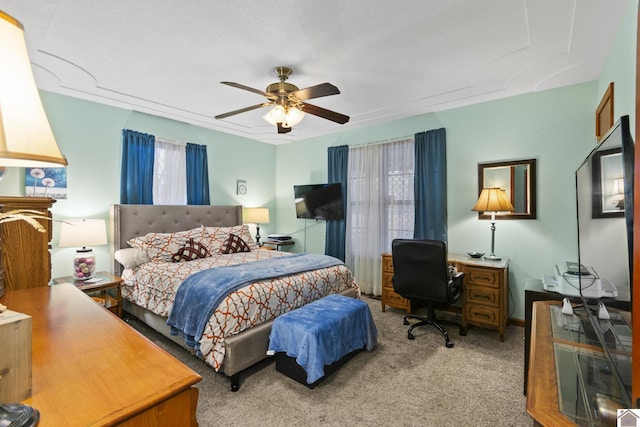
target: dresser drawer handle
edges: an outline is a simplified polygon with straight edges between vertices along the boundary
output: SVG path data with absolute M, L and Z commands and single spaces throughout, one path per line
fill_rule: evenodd
M 491 319 L 491 315 L 490 315 L 486 313 L 476 313 L 477 316 L 483 317 L 487 319 Z

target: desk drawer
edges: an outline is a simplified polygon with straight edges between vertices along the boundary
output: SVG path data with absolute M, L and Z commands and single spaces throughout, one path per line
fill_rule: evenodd
M 496 307 L 500 307 L 499 293 L 499 289 L 477 286 L 469 286 L 465 288 L 465 304 L 478 304 Z
M 383 255 L 382 258 L 382 271 L 385 272 L 389 272 L 393 273 L 394 269 L 393 268 L 393 263 L 392 256 L 387 255 Z
M 466 317 L 468 322 L 484 324 L 492 326 L 500 326 L 498 309 L 480 305 L 468 304 L 467 302 L 466 307 Z
M 398 308 L 403 308 L 408 306 L 408 300 L 402 297 L 398 294 L 393 291 L 393 288 L 389 289 L 390 288 L 382 288 L 382 298 L 385 303 Z
M 489 269 L 473 267 L 466 267 L 465 269 L 466 281 L 475 284 L 492 287 L 497 289 L 500 285 L 500 278 L 499 271 L 493 269 Z
M 393 280 L 392 282 L 393 276 L 393 272 L 389 272 L 383 271 L 382 278 L 382 284 L 383 288 L 388 288 L 392 290 L 393 290 Z

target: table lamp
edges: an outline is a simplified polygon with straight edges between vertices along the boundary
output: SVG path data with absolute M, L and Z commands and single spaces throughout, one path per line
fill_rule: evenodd
M 269 208 L 246 208 L 244 215 L 244 223 L 256 223 L 256 242 L 259 246 L 263 246 L 260 242 L 260 233 L 259 235 L 260 224 L 269 224 Z
M 491 251 L 490 255 L 483 257 L 488 260 L 500 260 L 501 258 L 495 255 L 494 249 L 495 237 L 495 214 L 498 212 L 512 212 L 515 210 L 508 197 L 507 196 L 506 191 L 500 188 L 483 188 L 477 202 L 472 209 L 474 211 L 491 213 Z
M 87 280 L 93 278 L 95 271 L 95 256 L 90 246 L 106 245 L 107 241 L 105 221 L 102 219 L 85 219 L 81 220 L 66 220 L 62 222 L 58 247 L 82 247 L 76 250 L 76 255 L 73 262 L 73 276 L 75 280 Z

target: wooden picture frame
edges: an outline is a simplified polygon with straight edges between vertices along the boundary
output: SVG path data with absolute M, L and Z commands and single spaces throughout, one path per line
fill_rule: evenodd
M 596 110 L 595 119 L 595 129 L 596 139 L 598 144 L 607 133 L 614 123 L 614 84 L 612 81 L 608 86 Z

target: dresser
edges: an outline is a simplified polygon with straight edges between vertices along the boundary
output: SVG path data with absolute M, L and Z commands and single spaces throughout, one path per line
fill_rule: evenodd
M 40 411 L 40 426 L 101 426 L 105 425 L 132 426 L 197 426 L 196 413 L 198 389 L 193 386 L 202 379 L 199 375 L 137 332 L 111 312 L 105 310 L 72 284 L 66 284 L 8 291 L 0 301 L 14 311 L 24 313 L 32 317 L 32 397 L 23 402 Z
M 508 293 L 509 259 L 494 261 L 472 258 L 464 254 L 448 253 L 448 259 L 449 263 L 465 273 L 463 284 L 462 309 L 462 329 L 466 331 L 469 326 L 474 326 L 497 330 L 501 341 L 503 341 L 508 319 Z M 393 274 L 393 263 L 391 254 L 385 252 L 382 256 L 382 309 L 384 313 L 386 305 L 411 312 L 411 302 L 394 292 L 392 280 Z
M 22 220 L 7 222 L 0 225 L 0 249 L 1 263 L 0 280 L 4 280 L 4 287 L 8 290 L 44 286 L 48 285 L 51 278 L 51 259 L 49 249 L 49 243 L 52 238 L 52 226 L 50 221 L 39 219 L 37 221 L 45 228 L 46 232 L 39 232 L 26 222 Z M 9 211 L 23 209 L 36 211 L 47 217 L 51 218 L 50 208 L 56 201 L 50 198 L 34 197 L 0 197 L 0 212 L 5 213 Z

